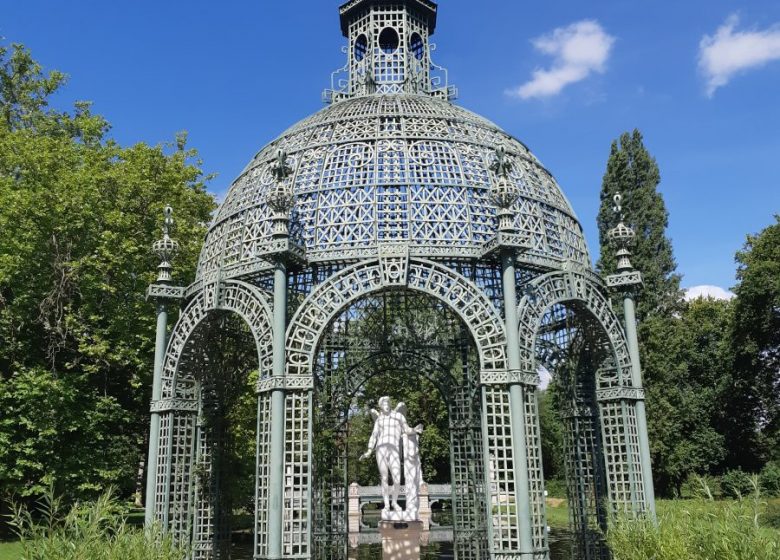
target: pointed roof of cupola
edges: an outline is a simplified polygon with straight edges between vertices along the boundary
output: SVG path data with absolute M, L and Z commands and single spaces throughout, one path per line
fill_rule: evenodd
M 420 17 L 427 21 L 429 29 L 429 35 L 433 35 L 436 26 L 438 9 L 438 5 L 434 2 L 430 0 L 350 0 L 340 6 L 339 10 L 340 14 L 342 32 L 345 37 L 349 35 L 349 25 L 356 12 L 368 8 L 376 6 L 396 5 L 402 5 Z

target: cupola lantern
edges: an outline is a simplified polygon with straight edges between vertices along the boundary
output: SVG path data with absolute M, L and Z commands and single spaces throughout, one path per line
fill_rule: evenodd
M 436 27 L 437 5 L 427 0 L 351 0 L 340 7 L 341 30 L 348 41 L 346 66 L 335 74 L 333 88 L 325 93 L 326 101 L 332 102 L 357 96 L 377 94 L 421 94 L 450 99 L 456 96 L 455 90 L 447 85 L 446 72 L 432 63 L 430 54 L 435 47 L 430 41 Z

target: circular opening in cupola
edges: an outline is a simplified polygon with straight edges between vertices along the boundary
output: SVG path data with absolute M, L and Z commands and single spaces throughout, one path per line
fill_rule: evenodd
M 422 37 L 418 33 L 414 33 L 411 37 L 410 42 L 410 50 L 411 52 L 417 60 L 422 60 L 424 56 L 424 45 Z
M 379 34 L 379 45 L 382 52 L 386 54 L 390 54 L 398 49 L 400 41 L 398 33 L 393 27 L 387 27 Z
M 368 41 L 366 35 L 362 34 L 355 40 L 354 47 L 354 56 L 357 62 L 362 61 L 365 57 L 367 52 L 368 46 Z

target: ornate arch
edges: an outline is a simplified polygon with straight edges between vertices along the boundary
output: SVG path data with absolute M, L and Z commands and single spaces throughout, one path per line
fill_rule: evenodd
M 536 354 L 537 334 L 541 326 L 545 312 L 556 304 L 575 303 L 589 312 L 601 326 L 610 343 L 614 355 L 617 377 L 610 384 L 621 384 L 621 380 L 630 383 L 631 362 L 625 333 L 600 285 L 583 274 L 567 271 L 557 271 L 540 276 L 530 282 L 523 297 L 518 305 L 518 321 L 521 362 L 524 371 L 536 371 Z
M 291 377 L 312 375 L 317 344 L 321 336 L 332 320 L 351 303 L 370 294 L 386 289 L 408 289 L 428 294 L 449 306 L 467 325 L 476 343 L 482 371 L 504 371 L 506 367 L 506 336 L 503 321 L 490 301 L 475 284 L 453 270 L 430 261 L 408 257 L 406 246 L 384 248 L 379 259 L 360 263 L 344 269 L 315 288 L 294 315 L 288 328 L 286 340 L 286 376 Z
M 517 305 L 522 367 L 528 371 L 535 371 L 537 336 L 545 313 L 556 304 L 565 304 L 589 313 L 602 329 L 610 348 L 599 364 L 591 364 L 592 370 L 581 373 L 593 376 L 595 382 L 587 395 L 579 395 L 560 412 L 567 428 L 567 478 L 580 484 L 579 493 L 586 486 L 595 499 L 581 501 L 573 511 L 574 527 L 578 547 L 583 550 L 600 546 L 591 531 L 594 516 L 606 524 L 606 516 L 600 508 L 599 497 L 607 495 L 613 510 L 643 510 L 647 502 L 644 480 L 652 474 L 643 470 L 640 457 L 641 436 L 637 429 L 637 403 L 644 399 L 644 390 L 632 383 L 632 367 L 626 335 L 599 282 L 573 271 L 558 271 L 543 275 L 530 282 L 525 295 Z
M 194 394 L 188 394 L 189 389 L 182 385 L 179 373 L 186 354 L 185 349 L 197 327 L 214 311 L 230 311 L 239 315 L 248 325 L 256 345 L 261 378 L 270 373 L 272 358 L 272 313 L 265 296 L 258 288 L 240 281 L 229 280 L 221 283 L 218 290 L 216 286 L 199 292 L 190 302 L 182 313 L 171 333 L 163 366 L 162 379 L 162 399 L 195 398 Z

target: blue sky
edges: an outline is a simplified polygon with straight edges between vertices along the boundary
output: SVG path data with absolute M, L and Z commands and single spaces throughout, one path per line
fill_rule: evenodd
M 592 252 L 596 255 L 598 195 L 611 140 L 637 126 L 661 168 L 663 195 L 670 213 L 669 227 L 684 286 L 713 285 L 729 288 L 734 282 L 734 254 L 746 237 L 770 224 L 780 207 L 780 3 L 775 0 L 594 1 L 440 0 L 436 61 L 450 70 L 450 80 L 460 88 L 459 104 L 486 116 L 526 143 L 556 176 L 583 224 Z M 113 136 L 121 143 L 169 141 L 177 130 L 189 130 L 191 145 L 200 151 L 206 171 L 219 173 L 209 188 L 222 194 L 255 152 L 290 125 L 322 107 L 320 93 L 329 83 L 330 72 L 343 64 L 336 0 L 267 1 L 137 0 L 131 2 L 31 0 L 0 0 L 0 33 L 5 43 L 23 42 L 44 65 L 70 74 L 69 85 L 56 101 L 61 107 L 85 98 L 113 124 Z

